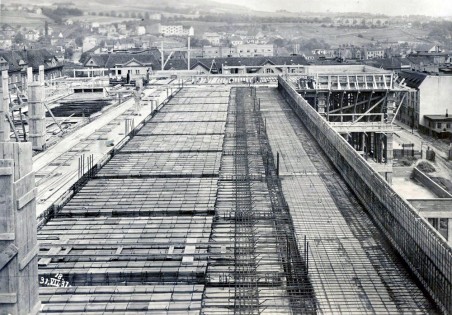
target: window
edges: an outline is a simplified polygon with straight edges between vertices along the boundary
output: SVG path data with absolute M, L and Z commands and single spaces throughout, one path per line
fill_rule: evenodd
M 447 129 L 450 129 L 451 128 L 451 124 L 449 123 L 447 123 L 446 126 Z
M 440 129 L 442 128 L 442 123 L 437 123 L 437 128 Z
M 266 69 L 266 73 L 273 73 L 275 72 L 271 69 Z
M 122 74 L 122 71 L 120 70 L 117 71 L 119 76 L 120 75 Z
M 136 69 L 135 74 L 140 74 L 140 70 L 138 69 Z

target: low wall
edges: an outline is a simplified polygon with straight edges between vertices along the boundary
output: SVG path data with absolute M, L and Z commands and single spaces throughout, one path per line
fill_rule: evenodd
M 398 195 L 386 181 L 370 167 L 368 163 L 334 130 L 328 124 L 282 77 L 278 77 L 278 88 L 299 118 L 317 141 L 344 179 L 353 190 L 374 220 L 410 268 L 444 313 L 452 314 L 452 249 L 444 238 L 423 218 L 418 215 L 416 210 L 404 199 Z
M 413 157 L 419 159 L 421 158 L 421 151 L 417 150 L 413 150 L 415 151 L 404 149 L 406 150 L 400 149 L 393 149 L 393 154 L 394 158 Z
M 414 178 L 424 185 L 438 197 L 441 198 L 452 198 L 452 195 L 444 189 L 434 181 L 427 175 L 415 167 L 412 174 Z
M 393 167 L 393 177 L 401 177 L 408 178 L 412 175 L 413 169 L 413 167 L 408 166 L 406 167 Z

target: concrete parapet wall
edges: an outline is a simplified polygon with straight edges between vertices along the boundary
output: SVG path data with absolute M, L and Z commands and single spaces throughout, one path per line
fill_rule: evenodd
M 427 175 L 415 167 L 412 173 L 413 177 L 425 186 L 437 196 L 440 198 L 452 198 L 452 195 L 444 189 L 434 181 Z
M 374 171 L 366 161 L 312 108 L 282 77 L 278 77 L 278 88 L 299 118 L 318 142 L 344 179 L 352 189 L 380 228 L 410 268 L 444 313 L 452 314 L 452 249 L 447 242 L 407 201 L 397 194 L 381 175 Z
M 410 177 L 413 171 L 413 167 L 409 167 L 409 166 L 407 167 L 393 167 L 393 177 L 402 177 L 406 178 Z

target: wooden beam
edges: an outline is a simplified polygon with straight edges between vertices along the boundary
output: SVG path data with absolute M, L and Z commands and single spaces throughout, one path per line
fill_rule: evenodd
M 382 99 L 375 104 L 370 108 L 363 114 L 357 119 L 350 124 L 353 125 L 353 124 L 358 122 L 359 121 L 368 114 L 383 101 L 384 101 L 386 97 Z

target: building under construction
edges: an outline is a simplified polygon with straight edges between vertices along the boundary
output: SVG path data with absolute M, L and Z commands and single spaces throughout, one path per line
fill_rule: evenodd
M 391 75 L 369 67 L 344 77 L 337 74 L 344 71 L 336 67 L 325 80 L 320 68 L 313 77 L 308 67 L 306 75 L 277 77 L 278 84 L 257 84 L 254 77 L 243 77 L 247 84 L 211 84 L 210 79 L 189 78 L 193 84 L 182 87 L 178 84 L 139 126 L 130 129 L 125 140 L 119 143 L 98 163 L 89 160 L 68 195 L 41 215 L 37 238 L 39 251 L 37 260 L 41 314 L 264 314 L 387 314 L 410 313 L 436 314 L 452 312 L 452 251 L 443 238 L 403 199 L 389 186 L 391 150 L 388 140 L 390 136 L 394 94 L 406 92 L 395 87 Z

